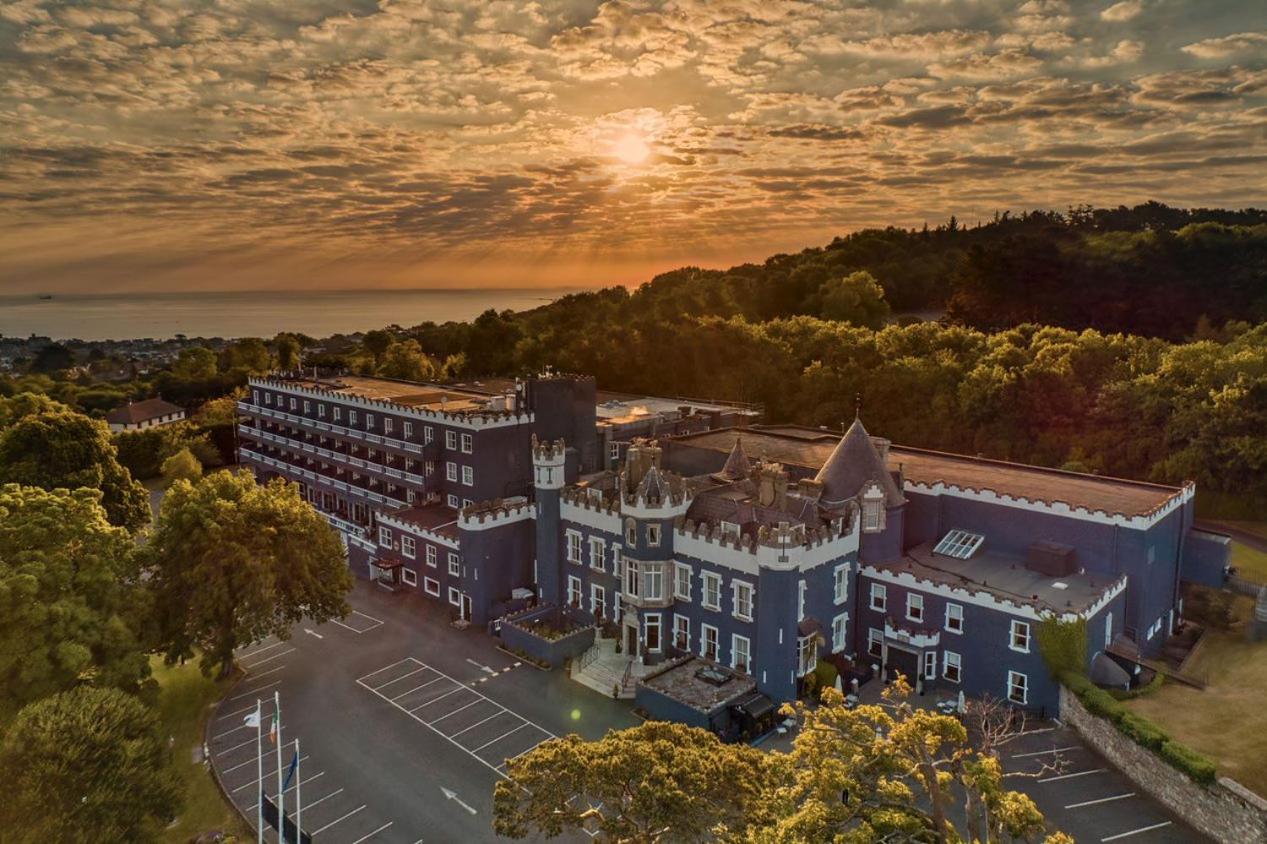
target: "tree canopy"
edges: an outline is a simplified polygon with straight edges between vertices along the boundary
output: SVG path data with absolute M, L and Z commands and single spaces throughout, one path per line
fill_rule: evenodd
M 0 741 L 0 781 L 5 782 L 5 799 L 0 802 L 0 825 L 6 842 L 17 844 L 120 842 L 151 842 L 179 808 L 180 794 L 168 747 L 154 713 L 136 698 L 113 689 L 79 687 L 30 704 L 19 713 Z
M 292 625 L 308 616 L 318 623 L 349 613 L 345 597 L 353 584 L 336 531 L 298 494 L 298 488 L 278 478 L 261 486 L 249 475 L 219 471 L 192 483 L 179 479 L 169 488 L 151 537 L 142 552 L 153 604 L 160 645 L 169 661 L 188 659 L 198 650 L 205 673 L 218 668 L 223 675 L 231 669 L 235 647 L 269 636 L 289 637 Z
M 164 461 L 161 468 L 161 472 L 165 482 L 169 485 L 179 480 L 183 480 L 193 482 L 202 476 L 202 464 L 187 446 L 173 454 Z
M 132 539 L 123 529 L 110 525 L 100 503 L 101 493 L 88 489 L 47 491 L 8 483 L 0 488 L 0 721 L 26 703 L 84 682 L 135 690 L 149 672 L 139 635 L 142 613 Z
M 59 488 L 75 489 L 84 487 L 101 491 L 103 505 L 112 523 L 134 531 L 147 524 L 151 516 L 148 493 L 119 462 L 116 448 L 104 423 L 63 408 L 48 407 L 40 400 L 24 400 L 28 411 L 0 431 L 0 483 L 15 483 L 52 490 Z M 6 402 L 24 402 L 19 397 Z

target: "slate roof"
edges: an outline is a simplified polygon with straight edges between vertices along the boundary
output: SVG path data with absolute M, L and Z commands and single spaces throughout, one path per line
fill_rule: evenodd
M 742 439 L 737 437 L 725 464 L 721 470 L 715 475 L 718 479 L 734 481 L 747 478 L 751 474 L 752 466 L 742 446 Z
M 823 486 L 821 501 L 828 506 L 838 505 L 856 496 L 868 482 L 877 482 L 885 493 L 886 506 L 898 506 L 905 500 L 894 481 L 860 419 L 856 419 L 822 465 L 814 480 Z
M 130 402 L 126 405 L 111 410 L 106 417 L 107 422 L 117 424 L 136 424 L 174 414 L 183 413 L 183 408 L 159 398 L 154 398 L 136 402 Z
M 784 508 L 759 505 L 757 498 L 756 484 L 749 479 L 697 492 L 686 514 L 691 521 L 715 524 L 724 521 L 738 525 L 743 533 L 755 535 L 758 525 L 775 526 L 782 522 L 814 528 L 822 526 L 823 522 L 818 513 L 818 508 L 813 500 L 789 492 L 786 496 Z

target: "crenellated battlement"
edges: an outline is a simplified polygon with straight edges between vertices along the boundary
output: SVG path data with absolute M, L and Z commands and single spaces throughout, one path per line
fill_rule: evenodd
M 532 458 L 535 463 L 555 466 L 562 465 L 565 460 L 566 447 L 563 439 L 559 439 L 552 442 L 538 440 L 537 435 L 533 434 L 531 440 Z
M 723 529 L 720 524 L 708 522 L 697 522 L 680 516 L 675 522 L 675 535 L 733 550 L 756 554 L 760 547 L 781 549 L 782 548 L 819 549 L 851 534 L 852 530 L 847 520 L 838 520 L 821 527 L 809 528 L 802 524 L 793 525 L 785 523 L 775 526 L 762 525 L 755 536 L 740 534 Z
M 601 490 L 589 487 L 570 486 L 564 489 L 561 494 L 561 500 L 565 503 L 593 512 L 616 516 L 620 514 L 620 503 L 617 498 L 604 496 Z
M 524 497 L 519 496 L 513 498 L 492 500 L 475 503 L 463 508 L 459 514 L 459 527 L 465 530 L 482 530 L 535 517 L 535 506 Z

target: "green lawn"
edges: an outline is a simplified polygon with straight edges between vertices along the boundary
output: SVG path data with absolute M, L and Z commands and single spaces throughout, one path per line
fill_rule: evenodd
M 1210 683 L 1205 690 L 1199 690 L 1174 682 L 1168 682 L 1152 694 L 1129 701 L 1125 705 L 1154 721 L 1172 736 L 1215 761 L 1220 775 L 1229 776 L 1261 795 L 1267 795 L 1267 728 L 1267 708 L 1262 704 L 1267 695 L 1267 642 L 1249 643 L 1239 626 L 1233 631 L 1210 630 L 1192 669 L 1197 676 L 1205 675 Z M 1244 617 L 1250 603 L 1248 598 L 1241 598 L 1238 605 L 1240 617 Z
M 159 710 L 165 732 L 174 738 L 173 751 L 175 767 L 183 784 L 184 805 L 176 822 L 163 833 L 160 840 L 169 844 L 184 844 L 203 832 L 218 830 L 234 834 L 241 840 L 250 839 L 249 831 L 221 794 L 208 767 L 202 763 L 193 761 L 193 752 L 203 744 L 205 720 L 210 713 L 210 706 L 226 692 L 228 681 L 218 683 L 203 677 L 195 661 L 182 666 L 164 667 L 160 658 L 153 658 L 152 665 L 154 676 L 160 686 Z
M 1259 551 L 1241 543 L 1232 541 L 1231 562 L 1238 570 L 1240 576 L 1259 583 L 1267 583 L 1267 553 Z

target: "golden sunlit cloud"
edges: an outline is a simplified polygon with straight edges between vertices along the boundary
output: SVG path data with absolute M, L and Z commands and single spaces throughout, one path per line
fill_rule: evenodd
M 628 132 L 617 139 L 612 149 L 612 154 L 626 164 L 635 165 L 643 163 L 649 156 L 652 149 L 641 136 L 633 132 Z

